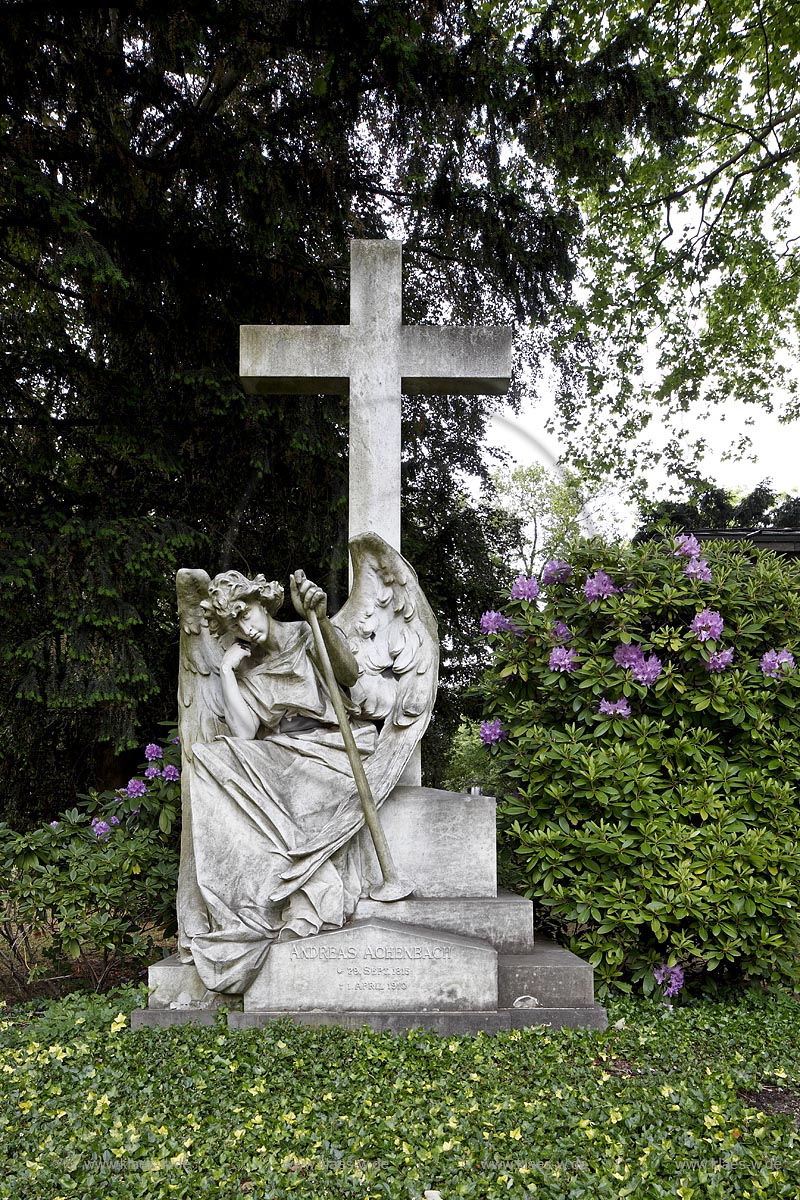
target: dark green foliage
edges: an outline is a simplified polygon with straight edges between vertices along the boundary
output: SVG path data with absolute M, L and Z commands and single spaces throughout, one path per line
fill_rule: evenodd
M 686 529 L 721 530 L 738 528 L 747 530 L 800 528 L 800 497 L 778 497 L 769 481 L 764 481 L 743 497 L 737 498 L 732 492 L 706 482 L 701 481 L 694 484 L 685 500 L 671 499 L 644 505 L 642 511 L 642 524 L 636 538 L 656 535 L 659 525 L 668 522 Z
M 571 557 L 572 578 L 548 587 L 545 605 L 514 600 L 506 608 L 520 632 L 493 634 L 494 662 L 484 681 L 488 715 L 500 719 L 508 735 L 493 750 L 507 789 L 502 814 L 519 880 L 574 948 L 594 964 L 600 987 L 654 986 L 653 969 L 663 962 L 729 978 L 797 979 L 800 928 L 800 670 L 781 670 L 777 679 L 763 674 L 759 662 L 767 650 L 800 650 L 800 576 L 777 556 L 740 544 L 706 543 L 703 548 L 714 582 L 686 577 L 687 557 L 674 554 L 671 536 L 625 549 L 582 543 Z M 619 646 L 632 643 L 660 660 L 662 671 L 649 687 L 614 660 Z M 572 671 L 550 670 L 551 624 L 566 622 L 575 659 Z M 689 626 L 705 608 L 721 615 L 725 625 L 719 640 L 700 640 Z M 583 592 L 584 582 L 601 568 L 621 591 L 590 603 Z M 601 701 L 627 703 L 631 715 L 601 713 Z M 714 654 L 733 648 L 733 663 L 714 671 Z
M 348 238 L 382 236 L 402 226 L 406 245 L 406 320 L 560 322 L 581 227 L 576 208 L 560 200 L 552 181 L 607 166 L 623 129 L 647 128 L 660 138 L 680 119 L 679 93 L 636 58 L 636 26 L 599 55 L 570 54 L 550 13 L 518 39 L 500 8 L 418 0 L 291 0 L 118 6 L 5 5 L 0 16 L 3 209 L 0 224 L 0 278 L 5 298 L 4 356 L 0 365 L 0 570 L 16 601 L 4 639 L 0 740 L 5 809 L 18 819 L 56 810 L 74 785 L 106 784 L 96 739 L 122 749 L 171 712 L 176 638 L 172 576 L 176 565 L 260 570 L 282 577 L 299 564 L 326 586 L 336 609 L 346 588 L 346 405 L 340 398 L 247 398 L 237 379 L 238 325 L 263 322 L 334 323 L 348 319 Z M 469 673 L 474 651 L 461 634 L 465 604 L 482 607 L 499 577 L 498 542 L 456 481 L 459 473 L 486 474 L 478 452 L 492 402 L 433 397 L 408 402 L 405 425 L 407 479 L 404 542 L 411 559 L 437 529 L 464 548 L 458 556 L 422 555 L 421 581 L 439 602 L 453 679 Z M 515 136 L 526 152 L 507 163 L 503 153 Z M 469 572 L 468 599 L 456 582 L 461 570 Z
M 154 956 L 154 941 L 174 932 L 179 838 L 175 825 L 180 811 L 180 782 L 157 773 L 179 774 L 180 750 L 170 737 L 161 747 L 153 743 L 151 777 L 144 777 L 145 766 L 126 790 L 87 797 L 82 805 L 61 813 L 57 821 L 19 833 L 0 822 L 0 872 L 2 876 L 0 962 L 3 974 L 23 995 L 33 981 L 59 991 L 59 980 L 74 977 L 99 990 L 108 984 L 109 973 L 123 963 L 143 963 Z

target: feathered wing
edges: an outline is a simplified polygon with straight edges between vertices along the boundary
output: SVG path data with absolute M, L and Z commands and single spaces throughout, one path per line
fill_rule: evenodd
M 219 734 L 225 731 L 219 673 L 222 650 L 217 639 L 211 635 L 202 605 L 208 598 L 209 575 L 203 570 L 180 569 L 176 577 L 180 632 L 178 695 L 178 727 L 182 752 L 182 813 L 181 854 L 177 902 L 180 953 L 188 957 L 191 936 L 208 931 L 207 909 L 198 889 L 193 846 L 190 792 L 194 743 L 212 741 Z
M 395 786 L 430 721 L 437 690 L 439 654 L 437 623 L 410 564 L 376 533 L 356 535 L 350 542 L 354 581 L 348 601 L 332 621 L 346 636 L 361 669 L 358 681 L 350 693 L 362 717 L 383 722 L 376 749 L 364 764 L 376 805 L 380 806 Z M 354 787 L 345 811 L 302 848 L 283 875 L 284 885 L 272 898 L 282 899 L 302 884 L 324 860 L 353 836 L 364 822 Z

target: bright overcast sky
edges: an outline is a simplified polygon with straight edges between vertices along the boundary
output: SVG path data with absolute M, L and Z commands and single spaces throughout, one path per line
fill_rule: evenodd
M 702 472 L 711 482 L 732 490 L 748 492 L 764 479 L 771 479 L 777 491 L 800 495 L 800 422 L 782 425 L 777 418 L 759 410 L 751 410 L 750 415 L 756 417 L 755 425 L 748 428 L 754 446 L 750 454 L 757 460 L 723 461 L 723 454 L 745 427 L 742 415 L 728 412 L 725 422 L 715 427 L 712 421 L 698 422 L 697 429 L 715 449 L 707 455 L 702 465 Z M 539 462 L 551 467 L 561 454 L 558 443 L 544 431 L 546 405 L 530 402 L 518 417 L 512 414 L 494 419 L 491 426 L 491 442 L 507 450 L 521 466 Z M 666 480 L 653 475 L 653 492 Z

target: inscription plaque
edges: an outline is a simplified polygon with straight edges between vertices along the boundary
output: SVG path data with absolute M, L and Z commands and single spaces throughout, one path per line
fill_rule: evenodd
M 486 942 L 418 927 L 371 920 L 352 924 L 334 932 L 292 942 L 278 943 L 271 949 L 264 968 L 244 996 L 245 1011 L 375 1011 L 464 1011 L 494 1009 L 497 1004 L 497 953 Z

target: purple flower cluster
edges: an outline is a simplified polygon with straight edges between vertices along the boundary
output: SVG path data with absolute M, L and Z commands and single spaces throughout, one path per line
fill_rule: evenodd
M 619 716 L 625 718 L 631 716 L 631 711 L 629 701 L 624 697 L 615 702 L 610 702 L 604 698 L 600 700 L 599 707 L 599 712 L 603 715 Z
M 163 758 L 163 753 L 162 749 L 158 744 L 150 743 L 146 745 L 144 754 L 148 762 Z
M 694 557 L 686 564 L 683 574 L 692 579 L 702 582 L 713 582 L 713 577 L 706 559 Z
M 561 559 L 550 560 L 545 564 L 541 574 L 541 582 L 543 586 L 548 586 L 552 584 L 565 582 L 572 574 L 572 568 L 569 563 Z
M 125 795 L 130 798 L 139 798 L 146 794 L 147 790 L 147 786 L 144 781 L 133 777 L 129 782 L 125 791 Z
M 145 778 L 150 779 L 160 777 L 161 773 L 160 767 L 154 763 L 151 763 L 145 768 L 144 773 Z
M 586 599 L 591 601 L 606 598 L 620 591 L 614 584 L 611 578 L 603 570 L 599 570 L 592 576 L 588 577 L 584 586 L 584 592 Z
M 691 623 L 690 628 L 699 641 L 718 640 L 724 629 L 724 623 L 720 612 L 706 608 L 697 614 Z
M 684 568 L 684 574 L 688 577 L 703 582 L 712 582 L 712 576 L 707 560 L 700 558 L 701 550 L 700 544 L 695 536 L 691 534 L 680 534 L 674 540 L 674 557 L 688 557 L 689 561 Z
M 549 667 L 551 671 L 558 671 L 570 673 L 575 669 L 577 661 L 577 656 L 574 649 L 557 646 L 551 652 L 549 658 Z
M 499 717 L 492 720 L 482 721 L 479 735 L 482 742 L 488 746 L 496 744 L 508 737 L 508 733 L 503 727 Z
M 511 621 L 502 613 L 491 610 L 486 612 L 481 616 L 480 623 L 480 631 L 485 634 L 513 631 L 514 627 Z
M 634 680 L 646 687 L 651 686 L 661 674 L 662 670 L 662 665 L 661 661 L 655 654 L 651 654 L 648 659 L 642 656 L 641 661 L 633 665 L 631 669 L 631 673 Z
M 785 647 L 778 652 L 774 648 L 767 651 L 760 660 L 760 667 L 763 674 L 772 678 L 779 678 L 795 668 L 795 661 L 793 655 Z
M 654 970 L 654 976 L 657 983 L 662 989 L 663 997 L 668 998 L 676 996 L 682 989 L 684 985 L 684 973 L 681 967 L 663 964 Z
M 511 591 L 510 596 L 512 600 L 523 600 L 534 601 L 539 595 L 539 582 L 534 578 L 520 574 L 515 579 Z
M 700 544 L 694 535 L 690 534 L 680 534 L 674 540 L 674 553 L 675 557 L 685 556 L 691 558 L 695 558 L 699 557 L 701 550 Z
M 734 657 L 734 648 L 712 652 L 709 659 L 705 664 L 707 671 L 714 673 L 720 673 L 726 670 L 730 665 Z
M 165 767 L 161 773 L 164 779 L 170 782 L 176 782 L 180 777 L 180 773 L 177 767 L 170 764 Z
M 635 643 L 628 644 L 620 643 L 615 650 L 613 655 L 614 661 L 617 665 L 625 669 L 629 669 L 643 661 L 644 656 L 642 651 L 641 644 Z
M 620 643 L 614 651 L 614 660 L 617 665 L 625 669 L 629 669 L 634 680 L 646 687 L 651 686 L 662 672 L 662 662 L 654 653 L 646 658 L 639 643 L 626 644 Z
M 557 643 L 567 642 L 572 640 L 572 633 L 568 626 L 563 621 L 555 621 L 551 627 L 549 634 L 550 641 Z

